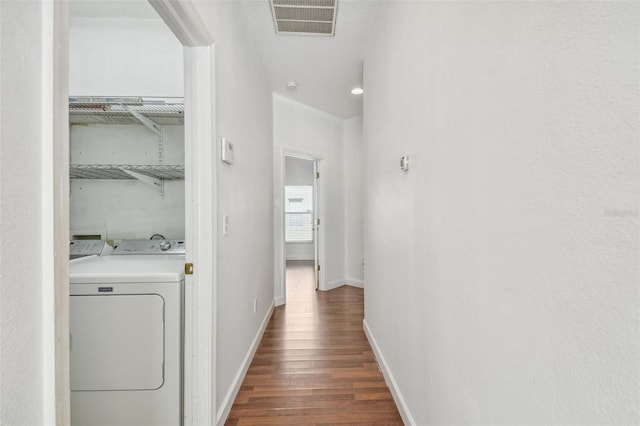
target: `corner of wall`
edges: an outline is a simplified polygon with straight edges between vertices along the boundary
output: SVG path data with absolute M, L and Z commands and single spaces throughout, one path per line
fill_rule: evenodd
M 407 404 L 379 346 L 365 318 L 363 321 L 363 329 L 373 351 L 379 367 L 390 390 L 399 412 L 405 425 L 416 425 L 416 424 Z

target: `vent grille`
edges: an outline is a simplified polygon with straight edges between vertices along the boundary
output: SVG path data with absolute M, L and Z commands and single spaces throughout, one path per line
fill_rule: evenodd
M 275 27 L 277 34 L 293 34 L 324 35 L 333 36 L 335 32 L 336 12 L 337 0 L 270 0 Z

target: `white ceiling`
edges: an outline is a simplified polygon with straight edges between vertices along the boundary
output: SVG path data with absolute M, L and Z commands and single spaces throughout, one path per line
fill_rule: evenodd
M 336 27 L 335 36 L 291 35 L 276 35 L 269 0 L 248 0 L 245 4 L 249 25 L 255 36 L 274 92 L 341 118 L 351 118 L 362 114 L 362 97 L 350 94 L 351 89 L 362 84 L 362 58 L 368 30 L 372 25 L 379 2 L 374 0 L 338 0 Z M 286 83 L 291 80 L 297 81 L 298 85 L 296 91 L 287 90 Z
M 362 84 L 362 58 L 368 30 L 372 25 L 379 2 L 378 0 L 338 0 L 335 36 L 291 35 L 276 35 L 269 0 L 246 0 L 244 4 L 249 26 L 253 32 L 264 62 L 273 91 L 294 100 L 341 118 L 351 118 L 362 114 L 362 97 L 350 93 L 351 89 Z M 70 0 L 70 13 L 72 17 L 122 17 L 144 19 L 159 18 L 147 0 Z M 297 81 L 299 87 L 294 91 L 287 90 L 286 83 L 291 80 Z
M 122 18 L 145 19 L 160 19 L 157 13 L 151 6 L 147 0 L 69 0 L 69 13 L 71 17 L 78 18 Z

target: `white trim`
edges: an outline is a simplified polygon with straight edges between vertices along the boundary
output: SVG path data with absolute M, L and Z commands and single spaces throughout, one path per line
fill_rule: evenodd
M 212 424 L 215 417 L 216 385 L 216 369 L 214 356 L 216 349 L 216 309 L 215 305 L 217 286 L 217 201 L 215 188 L 217 188 L 217 151 L 210 141 L 215 140 L 215 84 L 214 80 L 215 58 L 214 47 L 184 47 L 185 102 L 185 218 L 186 260 L 194 263 L 194 274 L 186 276 L 185 287 L 184 397 L 184 425 L 195 425 Z
M 377 343 L 365 319 L 363 321 L 363 329 L 376 358 L 380 369 L 391 392 L 394 400 L 405 425 L 416 425 L 405 400 L 400 390 Z
M 216 416 L 216 368 L 214 355 L 217 347 L 216 333 L 217 267 L 217 151 L 211 141 L 216 140 L 215 69 L 215 51 L 212 37 L 196 9 L 194 0 L 148 0 L 184 47 L 185 113 L 185 223 L 186 259 L 194 263 L 194 275 L 187 276 L 185 283 L 185 341 L 184 364 L 184 426 L 212 424 Z
M 226 420 L 243 381 L 264 334 L 265 330 L 274 311 L 274 303 L 272 303 L 266 314 L 258 331 L 235 377 L 229 390 L 221 404 L 220 407 L 216 423 L 218 425 L 223 425 Z
M 362 288 L 364 289 L 364 281 L 362 280 L 350 278 L 346 278 L 344 281 L 346 284 L 353 287 Z
M 148 0 L 151 5 L 156 11 L 162 19 L 185 47 L 202 47 L 211 45 L 215 42 L 206 25 L 196 10 L 192 0 Z
M 43 3 L 42 16 L 42 154 L 42 214 L 42 255 L 43 363 L 43 424 L 65 425 L 70 423 L 69 342 L 69 287 L 68 283 L 69 233 L 69 186 L 68 65 L 68 5 L 66 1 Z
M 309 257 L 309 255 L 305 254 L 294 254 L 290 255 L 286 255 L 286 260 L 301 260 L 303 261 L 308 260 L 313 261 L 314 259 L 313 257 Z
M 346 285 L 346 284 L 345 280 L 339 279 L 341 280 L 334 280 L 327 283 L 326 287 L 321 290 L 325 291 L 329 291 Z
M 284 297 L 276 297 L 274 300 L 275 307 L 280 306 L 285 304 L 285 300 Z

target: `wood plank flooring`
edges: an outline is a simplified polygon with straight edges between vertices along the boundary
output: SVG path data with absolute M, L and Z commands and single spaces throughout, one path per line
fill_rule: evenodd
M 346 286 L 327 292 L 315 291 L 313 263 L 295 261 L 287 263 L 287 305 L 276 308 L 225 424 L 234 425 L 403 425 L 402 420 L 381 374 L 362 328 L 363 310 L 363 290 Z

